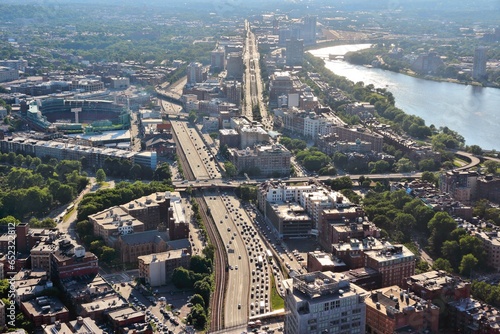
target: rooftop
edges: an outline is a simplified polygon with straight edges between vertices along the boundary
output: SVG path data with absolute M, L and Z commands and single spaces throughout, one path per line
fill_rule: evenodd
M 397 313 L 414 311 L 419 312 L 424 310 L 429 302 L 425 301 L 425 300 L 415 296 L 413 294 L 409 294 L 398 286 L 392 286 L 372 291 L 369 297 L 365 299 L 366 306 L 378 310 L 378 312 L 389 315 Z M 430 304 L 431 309 L 439 309 L 435 304 Z
M 280 202 L 278 203 L 273 203 L 272 206 L 273 210 L 284 220 L 289 221 L 300 221 L 311 220 L 311 218 L 304 208 L 298 204 L 294 203 L 288 203 Z
M 187 249 L 174 249 L 176 250 L 172 250 L 165 252 L 159 253 L 155 253 L 147 255 L 139 256 L 138 259 L 140 261 L 142 260 L 144 264 L 148 265 L 153 262 L 161 262 L 166 261 L 170 259 L 176 259 L 180 258 L 184 256 L 188 256 L 190 254 L 185 250 Z
M 110 208 L 89 216 L 90 219 L 96 221 L 102 228 L 112 230 L 116 229 L 121 226 L 125 225 L 134 227 L 143 225 L 143 223 L 127 213 L 119 206 L 115 206 Z
M 32 316 L 37 316 L 41 314 L 56 314 L 61 313 L 68 312 L 68 310 L 60 300 L 56 297 L 36 297 L 38 298 L 23 302 L 22 304 L 29 314 L 34 315 Z
M 124 307 L 129 303 L 123 299 L 123 297 L 115 295 L 110 296 L 106 296 L 103 298 L 96 299 L 89 303 L 81 304 L 81 308 L 87 312 L 87 313 L 91 313 L 95 312 L 115 309 Z
M 109 312 L 109 316 L 112 320 L 116 321 L 120 321 L 125 320 L 131 318 L 144 317 L 144 312 L 140 311 L 137 311 L 129 307 L 125 308 L 123 308 L 115 311 Z
M 309 273 L 301 275 L 298 275 L 292 278 L 293 294 L 299 293 L 307 298 L 312 299 L 328 295 L 335 294 L 342 297 L 355 295 L 356 290 L 353 286 L 352 290 L 348 279 L 346 279 L 344 275 L 337 275 L 331 272 L 317 272 Z M 361 289 L 363 293 L 366 291 Z

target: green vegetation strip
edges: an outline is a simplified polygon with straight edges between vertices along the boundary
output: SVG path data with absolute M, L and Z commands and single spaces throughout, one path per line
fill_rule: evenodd
M 274 275 L 272 273 L 271 276 L 272 287 L 271 292 L 271 306 L 272 310 L 276 310 L 283 309 L 284 307 L 284 300 L 278 293 L 275 283 Z

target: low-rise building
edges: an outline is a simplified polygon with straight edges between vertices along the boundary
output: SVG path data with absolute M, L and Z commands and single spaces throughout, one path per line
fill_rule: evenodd
M 413 332 L 422 333 L 426 330 L 432 333 L 439 333 L 439 319 L 440 309 L 429 300 L 422 299 L 415 296 L 411 296 L 404 290 L 399 287 L 394 285 L 374 291 L 365 299 L 366 307 L 366 320 L 367 332 L 379 334 L 386 333 L 397 333 L 401 332 L 406 333 Z
M 167 240 L 169 240 L 167 233 L 153 230 L 148 231 L 118 236 L 117 247 L 120 253 L 120 258 L 123 263 L 128 263 L 135 262 L 139 256 L 163 252 L 167 250 Z
M 241 150 L 230 150 L 231 154 L 231 161 L 235 166 L 238 172 L 239 173 L 248 171 L 249 173 L 264 176 L 290 176 L 291 157 L 292 155 L 290 151 L 280 144 L 272 144 L 274 145 L 262 146 L 257 146 L 252 149 L 248 148 Z
M 80 246 L 73 247 L 69 249 L 61 249 L 53 253 L 51 259 L 52 263 L 51 267 L 52 271 L 51 277 L 61 279 L 76 277 L 87 275 L 95 275 L 99 272 L 98 260 L 97 256 L 91 252 L 86 251 L 83 246 L 79 245 Z
M 52 282 L 48 279 L 49 275 L 45 270 L 31 270 L 23 269 L 13 276 L 15 291 L 14 299 L 18 306 L 22 302 L 32 299 L 38 295 L 39 295 L 46 289 L 53 287 Z
M 130 307 L 126 307 L 121 309 L 112 311 L 108 313 L 109 319 L 114 329 L 118 331 L 122 328 L 130 325 L 136 323 L 145 323 L 145 315 L 143 311 L 137 311 Z
M 439 184 L 441 192 L 447 193 L 455 200 L 461 202 L 465 204 L 470 204 L 475 199 L 476 195 L 477 186 L 477 182 L 479 175 L 476 171 L 459 171 L 453 170 L 455 171 L 449 171 L 440 175 Z
M 342 261 L 337 258 L 331 256 L 331 254 L 317 251 L 307 253 L 307 271 L 310 272 L 323 271 L 340 272 L 344 271 L 348 269 L 346 264 Z
M 458 300 L 452 301 L 447 304 L 447 315 L 445 319 L 447 330 L 453 333 L 500 333 L 500 310 L 489 305 L 472 298 L 464 298 Z
M 438 299 L 444 302 L 454 301 L 462 299 L 469 298 L 471 293 L 471 283 L 460 279 L 460 277 L 450 275 L 443 271 L 431 271 L 411 276 L 406 279 L 403 288 L 405 288 L 422 298 L 428 300 L 436 300 Z
M 406 278 L 415 274 L 415 255 L 403 245 L 391 245 L 387 243 L 382 250 L 369 250 L 364 252 L 365 262 L 365 266 L 370 267 L 380 272 L 382 276 L 382 286 L 396 285 L 401 286 L 404 284 Z
M 164 224 L 166 226 L 169 219 L 169 210 L 171 203 L 171 193 L 169 192 L 161 193 L 163 192 L 158 192 L 136 199 L 126 204 L 120 206 L 123 210 L 136 219 L 144 224 L 145 226 L 144 230 L 156 230 L 160 224 Z
M 119 235 L 123 235 L 140 232 L 144 232 L 144 223 L 135 218 L 129 214 L 122 208 L 118 206 L 115 206 L 89 216 L 89 222 L 92 223 L 94 236 L 102 238 L 107 245 L 113 247 Z
M 377 271 L 371 268 L 367 267 L 353 269 L 343 272 L 338 273 L 345 276 L 350 282 L 355 284 L 360 287 L 368 291 L 381 288 L 382 286 L 382 275 Z
M 219 131 L 219 135 L 220 145 L 221 147 L 225 145 L 229 148 L 239 148 L 240 146 L 240 136 L 238 132 L 236 130 L 232 129 L 220 129 Z
M 183 249 L 172 250 L 161 253 L 157 253 L 141 256 L 138 257 L 139 265 L 139 277 L 144 278 L 146 283 L 152 286 L 159 286 L 164 285 L 170 282 L 173 271 L 175 268 L 180 267 L 189 268 L 191 255 L 187 249 Z
M 310 235 L 313 227 L 313 222 L 309 214 L 305 211 L 303 207 L 295 203 L 267 203 L 266 216 L 275 228 L 280 238 L 289 239 L 287 238 L 302 237 L 306 237 Z
M 115 310 L 121 309 L 127 307 L 128 307 L 128 302 L 122 297 L 118 295 L 114 294 L 101 298 L 95 299 L 88 303 L 84 303 L 79 306 L 78 314 L 80 314 L 84 317 L 89 317 L 97 322 L 103 321 L 106 315 Z
M 366 307 L 364 302 L 367 292 L 339 276 L 330 272 L 315 272 L 299 275 L 284 281 L 284 286 L 286 290 L 285 301 L 285 313 L 284 332 L 288 334 L 325 333 L 365 333 L 365 313 Z
M 20 303 L 21 310 L 27 319 L 36 327 L 53 323 L 56 321 L 65 322 L 69 321 L 69 311 L 57 297 L 39 297 L 26 301 Z
M 99 328 L 93 319 L 87 317 L 85 318 L 78 316 L 77 319 L 66 323 L 59 321 L 59 320 L 52 324 L 42 326 L 45 334 L 63 333 L 68 334 L 90 334 L 88 333 L 97 334 L 102 334 L 105 332 Z

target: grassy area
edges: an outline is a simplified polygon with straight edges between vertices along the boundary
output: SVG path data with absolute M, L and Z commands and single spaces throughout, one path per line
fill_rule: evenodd
M 271 290 L 271 308 L 272 310 L 276 310 L 283 309 L 284 307 L 284 301 L 282 297 L 278 294 L 275 284 L 275 280 L 273 275 L 271 274 L 272 289 Z
M 465 160 L 459 158 L 455 158 L 453 161 L 453 165 L 456 167 L 461 167 L 468 164 L 469 162 Z

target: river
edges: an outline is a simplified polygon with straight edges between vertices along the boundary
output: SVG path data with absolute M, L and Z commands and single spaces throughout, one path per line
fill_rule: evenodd
M 434 124 L 437 128 L 446 126 L 462 135 L 465 139 L 467 145 L 478 145 L 484 149 L 493 149 L 500 150 L 500 89 L 484 87 L 478 87 L 453 83 L 431 81 L 385 70 L 350 64 L 340 60 L 328 60 L 329 54 L 342 55 L 348 52 L 368 48 L 371 44 L 356 44 L 330 47 L 308 51 L 313 55 L 323 58 L 326 63 L 326 67 L 338 75 L 344 76 L 354 82 L 364 81 L 365 85 L 372 84 L 377 88 L 387 88 L 395 98 L 397 107 L 409 114 L 418 116 L 425 120 L 427 125 Z

